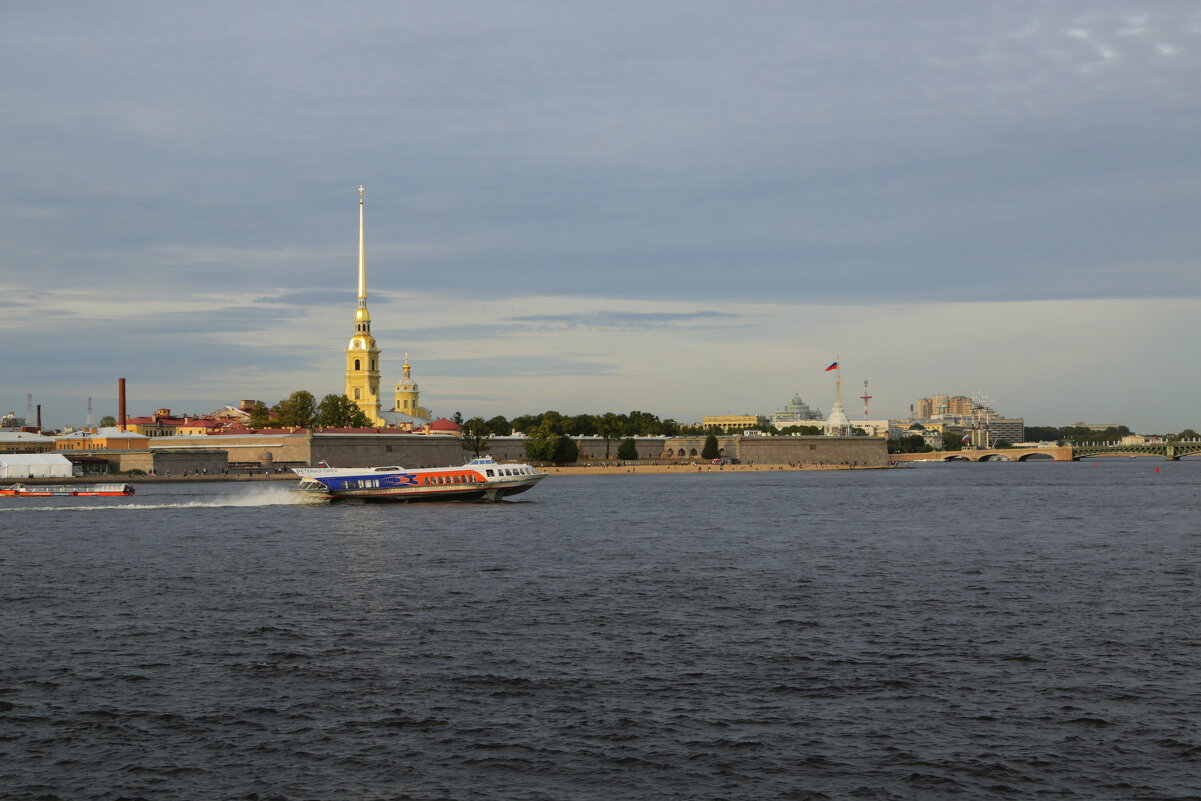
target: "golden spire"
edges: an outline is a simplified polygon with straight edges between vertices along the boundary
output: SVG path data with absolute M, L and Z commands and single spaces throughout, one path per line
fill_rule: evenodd
M 358 283 L 358 300 L 355 319 L 362 326 L 356 326 L 356 330 L 360 332 L 369 332 L 370 315 L 366 306 L 365 263 L 364 205 L 363 198 L 364 188 L 361 184 L 358 188 L 360 209 L 359 240 Z
M 365 265 L 365 247 L 363 186 L 359 186 L 360 219 L 359 224 L 358 300 L 355 316 L 355 331 L 345 351 L 347 358 L 345 395 L 361 409 L 375 425 L 381 425 L 379 394 L 379 349 L 370 332 L 370 317 L 366 304 Z
M 359 240 L 358 283 L 358 290 L 359 306 L 365 306 L 366 295 L 365 282 L 365 247 L 364 224 L 364 205 L 363 198 L 364 188 L 361 184 L 358 188 L 360 209 Z

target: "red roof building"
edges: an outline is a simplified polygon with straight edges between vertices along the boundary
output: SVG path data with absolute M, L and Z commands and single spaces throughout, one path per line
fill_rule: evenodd
M 461 435 L 461 426 L 446 418 L 440 418 L 427 424 L 424 428 L 427 433 L 437 433 L 441 434 L 445 433 L 457 435 Z

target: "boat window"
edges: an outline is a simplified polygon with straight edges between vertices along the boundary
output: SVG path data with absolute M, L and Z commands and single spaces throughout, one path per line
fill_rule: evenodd
M 489 478 L 494 476 L 494 470 L 490 469 L 486 470 L 486 474 Z

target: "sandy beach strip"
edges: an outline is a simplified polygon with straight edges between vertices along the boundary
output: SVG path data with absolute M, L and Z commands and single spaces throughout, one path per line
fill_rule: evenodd
M 573 476 L 635 474 L 684 474 L 738 472 L 802 471 L 808 472 L 838 470 L 891 469 L 892 465 L 869 466 L 836 464 L 828 465 L 812 464 L 795 466 L 786 464 L 728 464 L 724 465 L 670 464 L 597 464 L 593 465 L 576 465 L 559 467 L 545 466 L 537 468 L 551 475 Z

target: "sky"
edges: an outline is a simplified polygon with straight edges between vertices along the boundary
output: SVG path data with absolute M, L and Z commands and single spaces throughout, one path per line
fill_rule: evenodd
M 1000 414 L 1042 425 L 1113 421 L 1147 433 L 1201 428 L 1201 380 L 1191 358 L 1201 344 L 1201 93 L 1201 13 L 1194 4 L 1109 2 L 594 2 L 102 3 L 49 1 L 0 4 L 0 409 L 22 415 L 31 392 L 48 426 L 82 425 L 90 396 L 97 416 L 115 414 L 117 377 L 128 378 L 130 412 L 206 412 L 248 397 L 272 403 L 295 391 L 340 392 L 357 291 L 358 185 L 365 187 L 368 298 L 388 402 L 407 352 L 425 405 L 441 416 L 644 410 L 680 421 L 781 409 L 795 394 L 828 413 L 836 394 L 828 363 L 841 361 L 843 401 L 854 420 L 868 379 L 872 418 L 906 416 L 917 399 L 935 394 L 985 395 Z

